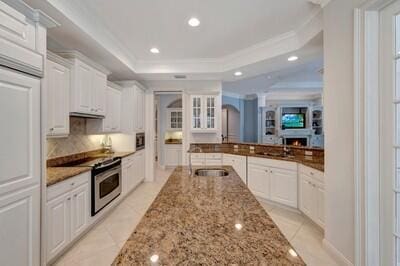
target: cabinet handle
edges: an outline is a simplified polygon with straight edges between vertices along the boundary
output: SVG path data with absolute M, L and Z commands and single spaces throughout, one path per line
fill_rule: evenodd
M 51 128 L 48 130 L 53 131 L 54 131 L 54 128 Z

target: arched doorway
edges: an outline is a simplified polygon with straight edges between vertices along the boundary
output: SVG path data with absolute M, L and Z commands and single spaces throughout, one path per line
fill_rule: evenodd
M 238 110 L 233 106 L 229 104 L 225 104 L 227 105 L 222 105 L 222 141 L 226 143 L 227 142 L 240 142 L 240 111 Z

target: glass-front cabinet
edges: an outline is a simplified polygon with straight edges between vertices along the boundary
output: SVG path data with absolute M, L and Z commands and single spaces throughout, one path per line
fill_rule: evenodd
M 217 120 L 216 115 L 217 109 L 216 95 L 191 95 L 191 131 L 216 131 Z

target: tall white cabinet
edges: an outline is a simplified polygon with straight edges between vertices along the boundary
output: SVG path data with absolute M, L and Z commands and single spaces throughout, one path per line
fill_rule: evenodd
M 40 132 L 40 80 L 11 70 L 0 69 L 0 119 L 2 126 L 0 133 L 0 139 L 4 140 L 0 153 L 0 223 L 1 229 L 0 254 L 0 265 L 39 265 L 40 229 L 40 186 L 41 168 L 40 145 L 41 141 Z
M 1 21 L 0 34 L 1 47 L 0 52 L 0 102 L 0 121 L 1 125 L 0 137 L 3 141 L 0 153 L 0 265 L 21 265 L 36 266 L 40 265 L 40 238 L 40 216 L 41 169 L 42 165 L 41 154 L 41 88 L 46 55 L 46 28 L 57 25 L 54 21 L 42 13 L 23 4 L 19 1 L 3 0 L 0 4 Z

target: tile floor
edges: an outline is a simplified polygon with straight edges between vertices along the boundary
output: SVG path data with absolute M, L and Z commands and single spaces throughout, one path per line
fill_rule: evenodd
M 153 183 L 143 183 L 137 188 L 127 197 L 103 220 L 98 224 L 86 235 L 81 239 L 65 254 L 53 265 L 60 266 L 82 266 L 91 265 L 95 266 L 110 265 L 150 205 L 171 173 L 173 169 L 162 170 L 156 168 L 156 174 L 157 180 Z M 323 233 L 306 218 L 299 214 L 289 210 L 271 204 L 260 200 L 261 204 L 291 243 L 306 263 L 307 265 L 316 266 L 323 265 L 325 266 L 338 265 L 334 260 L 324 249 L 322 245 Z

